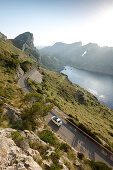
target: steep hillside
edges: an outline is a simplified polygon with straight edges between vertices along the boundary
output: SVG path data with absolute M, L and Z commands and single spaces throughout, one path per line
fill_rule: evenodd
M 23 51 L 28 55 L 35 58 L 39 61 L 40 59 L 40 54 L 37 48 L 34 46 L 33 41 L 34 41 L 33 34 L 29 32 L 25 32 L 25 33 L 19 35 L 14 39 L 10 40 L 13 42 L 14 46 L 15 46 Z
M 21 68 L 22 67 L 23 67 L 25 72 L 29 70 L 35 63 L 35 61 L 24 53 L 25 52 L 15 47 L 10 40 L 7 39 L 7 37 L 0 33 L 0 96 L 8 98 L 9 100 L 14 102 L 15 104 L 19 103 L 17 101 L 19 100 L 22 94 L 22 90 L 16 85 L 17 79 L 22 75 L 20 74 L 24 74 L 24 73 Z
M 103 139 L 107 143 L 111 146 L 111 138 L 110 133 L 112 136 L 112 111 L 103 105 L 100 105 L 95 97 L 90 94 L 79 87 L 74 85 L 67 80 L 65 76 L 55 72 L 51 72 L 44 69 L 40 69 L 40 71 L 43 75 L 43 82 L 39 84 L 29 79 L 27 81 L 34 91 L 34 93 L 29 93 L 25 95 L 23 91 L 17 84 L 17 78 L 18 69 L 24 68 L 26 72 L 33 66 L 35 62 L 32 58 L 28 56 L 21 50 L 15 47 L 10 40 L 7 40 L 7 37 L 0 33 L 0 142 L 0 169 L 9 169 L 13 170 L 18 169 L 34 169 L 32 170 L 40 169 L 59 170 L 63 169 L 70 170 L 80 169 L 87 170 L 94 170 L 95 167 L 101 169 L 104 167 L 105 170 L 112 170 L 108 166 L 100 162 L 96 162 L 86 159 L 83 154 L 78 152 L 73 149 L 66 143 L 61 139 L 56 134 L 52 132 L 45 122 L 45 117 L 48 113 L 53 107 L 53 103 L 63 110 L 68 114 L 72 114 L 75 119 L 83 123 L 87 126 L 91 125 L 91 129 L 98 137 Z M 83 117 L 87 122 L 82 121 Z M 98 124 L 99 125 L 99 121 L 101 122 L 99 127 L 97 128 Z M 96 120 L 95 114 L 99 120 Z M 97 126 L 94 126 L 96 122 Z M 104 128 L 101 130 L 101 126 Z M 105 135 L 103 131 L 104 131 L 105 129 Z M 95 131 L 94 127 L 96 127 Z M 90 112 L 91 110 L 92 114 Z
M 60 69 L 65 65 L 67 65 L 81 69 L 85 69 L 85 70 L 103 73 L 113 75 L 113 48 L 111 47 L 100 47 L 96 44 L 90 43 L 86 45 L 82 46 L 81 42 L 77 42 L 79 43 L 67 44 L 61 43 L 57 43 L 52 46 L 47 47 L 40 50 L 41 56 L 41 61 L 43 65 L 52 70 L 56 70 Z M 50 62 L 52 64 L 47 64 Z M 56 59 L 56 63 L 55 61 Z
M 61 109 L 67 114 L 73 116 L 77 124 L 82 124 L 87 128 L 91 130 L 94 133 L 101 139 L 102 139 L 102 142 L 105 141 L 112 147 L 113 147 L 113 132 L 113 125 L 112 127 L 113 121 L 113 110 L 112 110 L 104 105 L 99 103 L 96 97 L 95 97 L 91 94 L 85 90 L 76 85 L 71 83 L 65 76 L 59 73 L 54 72 L 43 69 L 41 69 L 44 75 L 43 81 L 42 84 L 42 89 L 44 89 L 48 96 L 48 101 L 51 101 Z

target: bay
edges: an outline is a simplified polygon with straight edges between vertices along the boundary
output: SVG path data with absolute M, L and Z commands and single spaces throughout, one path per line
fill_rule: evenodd
M 76 84 L 88 91 L 98 98 L 99 101 L 112 109 L 113 109 L 113 76 L 103 74 L 99 73 L 89 72 L 90 71 L 80 70 L 69 66 L 65 66 L 63 70 L 60 72 L 68 76 L 68 78 L 71 82 Z

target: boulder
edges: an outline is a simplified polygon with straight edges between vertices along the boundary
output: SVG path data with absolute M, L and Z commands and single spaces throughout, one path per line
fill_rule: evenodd
M 1 169 L 14 170 L 18 170 L 16 169 L 21 170 L 21 169 L 26 170 L 42 170 L 42 168 L 33 160 L 32 156 L 27 156 L 22 150 L 22 149 L 17 146 L 11 138 L 9 138 L 9 134 L 14 131 L 15 131 L 15 130 L 7 128 L 8 129 L 0 129 L 0 169 L 3 170 Z

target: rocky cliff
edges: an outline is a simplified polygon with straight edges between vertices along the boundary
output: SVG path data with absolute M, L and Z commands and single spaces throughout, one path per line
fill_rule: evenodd
M 12 129 L 8 128 L 6 129 L 2 129 L 1 127 L 0 132 L 0 142 L 1 140 L 0 145 L 0 169 L 4 169 L 11 170 L 21 169 L 26 170 L 24 169 L 35 170 L 42 170 L 42 169 L 34 160 L 32 156 L 34 155 L 38 156 L 36 155 L 39 155 L 39 153 L 37 154 L 36 151 L 34 153 L 33 150 L 28 147 L 27 149 L 27 153 L 21 149 L 21 148 L 17 146 L 10 136 L 11 136 L 11 133 L 15 133 L 16 131 Z
M 40 58 L 40 54 L 38 50 L 34 45 L 33 40 L 34 42 L 33 34 L 29 32 L 25 32 L 25 33 L 19 35 L 14 39 L 11 40 L 16 47 L 26 52 L 26 54 L 34 58 L 34 57 L 39 61 Z

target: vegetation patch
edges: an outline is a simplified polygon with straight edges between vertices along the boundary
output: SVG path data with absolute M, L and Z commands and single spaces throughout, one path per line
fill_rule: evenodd
M 27 60 L 28 61 L 24 61 L 20 63 L 20 65 L 24 72 L 26 72 L 30 70 L 32 66 L 32 62 L 31 62 Z
M 78 158 L 82 160 L 84 157 L 84 155 L 82 153 L 78 152 L 77 155 Z
M 67 78 L 67 77 L 60 73 L 47 70 L 40 68 L 41 72 L 44 72 L 43 81 L 41 84 L 44 91 L 47 95 L 47 99 L 46 100 L 51 102 L 58 106 L 62 111 L 68 115 L 73 115 L 69 117 L 73 119 L 74 120 L 70 120 L 95 139 L 100 143 L 105 140 L 112 148 L 112 134 L 107 131 L 112 132 L 111 129 L 113 117 L 113 111 L 109 108 L 104 105 L 99 103 L 96 97 L 91 94 L 77 85 L 71 83 Z M 80 100 L 82 97 L 82 103 L 81 100 Z M 99 139 L 102 138 L 102 140 Z
M 14 139 L 14 143 L 15 142 L 17 146 L 22 147 L 23 144 L 25 139 L 24 138 L 21 134 L 21 132 L 19 131 L 15 131 L 11 133 L 11 137 L 13 141 Z
M 63 152 L 68 152 L 70 148 L 70 147 L 67 143 L 63 143 L 63 142 L 59 144 L 60 151 L 61 150 L 65 151 Z
M 40 139 L 47 143 L 49 143 L 49 144 L 54 146 L 55 144 L 56 146 L 57 140 L 55 136 L 51 131 L 47 130 L 44 130 L 40 132 L 39 135 Z
M 35 150 L 39 151 L 40 154 L 45 160 L 46 156 L 47 158 L 46 153 L 49 148 L 49 146 L 45 145 L 42 144 L 35 141 L 31 141 L 29 140 L 30 149 L 31 148 Z
M 105 163 L 101 162 L 96 162 L 88 160 L 84 163 L 91 165 L 89 166 L 94 170 L 112 170 L 112 169 L 108 167 Z

